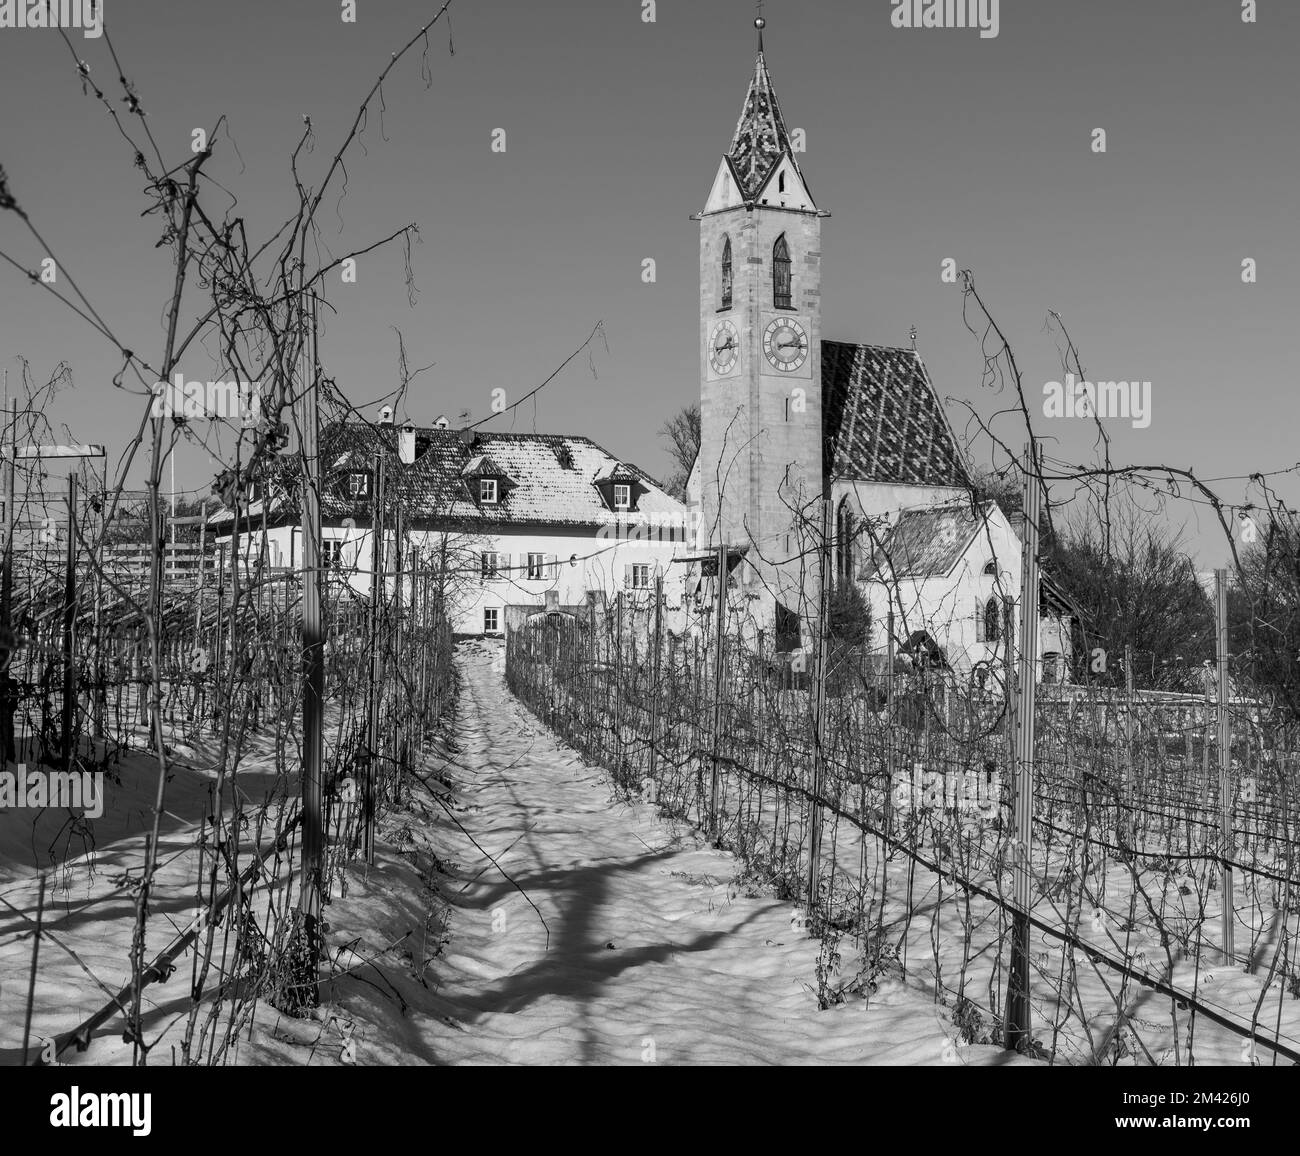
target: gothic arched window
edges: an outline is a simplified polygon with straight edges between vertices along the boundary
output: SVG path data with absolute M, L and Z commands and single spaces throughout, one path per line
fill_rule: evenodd
M 997 643 L 1001 636 L 1001 622 L 1002 606 L 1000 600 L 995 597 L 990 597 L 984 606 L 984 641 L 991 643 Z
M 774 305 L 778 309 L 792 309 L 792 281 L 790 252 L 784 233 L 777 240 L 774 247 L 773 256 Z
M 837 510 L 836 538 L 838 547 L 837 558 L 837 577 L 841 583 L 850 583 L 853 579 L 853 552 L 854 514 L 846 496 L 841 502 Z
M 733 279 L 732 248 L 730 238 L 725 237 L 721 266 L 721 309 L 728 309 L 732 307 L 733 299 Z

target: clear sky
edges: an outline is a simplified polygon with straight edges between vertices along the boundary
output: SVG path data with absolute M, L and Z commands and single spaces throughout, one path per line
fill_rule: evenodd
M 824 210 L 824 337 L 906 346 L 911 325 L 941 395 L 969 403 L 987 418 L 1007 401 L 982 384 L 979 345 L 963 325 L 961 291 L 939 278 L 945 257 L 969 269 L 1015 348 L 1031 402 L 1062 372 L 1048 309 L 1064 316 L 1091 378 L 1151 381 L 1151 425 L 1109 421 L 1116 460 L 1190 466 L 1210 479 L 1294 467 L 1300 455 L 1295 336 L 1299 315 L 1300 3 L 1260 0 L 1257 24 L 1242 23 L 1240 0 L 1002 0 L 997 38 L 966 30 L 893 28 L 889 0 L 767 0 L 767 61 L 789 125 L 806 130 L 802 169 Z M 354 403 L 366 410 L 397 384 L 397 326 L 413 366 L 434 364 L 413 383 L 405 410 L 420 424 L 467 409 L 483 417 L 498 387 L 513 401 L 539 383 L 603 320 L 609 345 L 576 362 L 526 407 L 488 427 L 583 434 L 661 477 L 671 471 L 657 428 L 698 394 L 698 227 L 694 222 L 735 126 L 754 56 L 753 2 L 660 0 L 650 23 L 641 0 L 454 0 L 451 23 L 430 36 L 428 89 L 416 55 L 398 66 L 349 166 L 346 197 L 322 209 L 323 243 L 340 254 L 417 221 L 424 241 L 412 251 L 419 301 L 408 305 L 400 247 L 362 259 L 357 285 L 333 284 L 321 357 Z M 338 0 L 103 0 L 113 40 L 168 159 L 185 161 L 192 129 L 230 118 L 208 171 L 234 193 L 255 237 L 278 225 L 292 203 L 287 156 L 308 113 L 318 134 L 304 172 L 318 181 L 379 68 L 437 6 L 420 0 L 358 0 L 356 24 L 342 22 Z M 51 31 L 0 29 L 0 157 L 13 191 L 79 284 L 127 344 L 158 361 L 172 270 L 127 147 L 80 84 L 63 41 Z M 0 265 L 0 362 L 14 379 L 22 355 L 41 381 L 64 359 L 76 381 L 47 411 L 55 425 L 118 454 L 137 428 L 144 403 L 110 387 L 117 363 L 109 345 L 9 267 Z M 1039 419 L 1050 453 L 1079 460 L 1093 441 L 1084 422 Z M 0 213 L 0 249 L 30 268 L 43 256 L 12 215 Z M 177 463 L 178 486 L 204 493 L 217 466 L 186 445 Z M 1207 567 L 1223 561 L 1203 510 L 1178 506 Z M 73 39 L 105 88 L 115 75 L 103 41 Z M 208 377 L 222 368 L 197 346 L 182 366 L 190 377 Z M 1295 473 L 1277 482 L 1292 505 L 1300 502 Z M 1258 260 L 1258 283 L 1242 284 L 1243 259 Z M 1091 150 L 1096 127 L 1108 131 L 1106 154 Z M 1001 430 L 1018 447 L 1022 428 L 1003 418 Z M 491 150 L 496 128 L 506 130 L 506 152 Z M 656 261 L 656 282 L 642 282 L 644 260 Z M 974 445 L 975 464 L 988 464 L 988 443 Z M 1217 485 L 1239 501 L 1244 482 Z

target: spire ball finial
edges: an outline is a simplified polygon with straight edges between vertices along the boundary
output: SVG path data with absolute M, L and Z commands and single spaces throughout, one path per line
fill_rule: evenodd
M 755 28 L 761 31 L 766 27 L 766 20 L 761 16 L 755 18 L 754 24 Z

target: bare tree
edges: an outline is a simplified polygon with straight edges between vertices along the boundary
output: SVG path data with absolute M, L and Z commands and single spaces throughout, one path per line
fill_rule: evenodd
M 1228 595 L 1229 647 L 1239 673 L 1244 674 L 1292 718 L 1300 716 L 1300 521 L 1279 514 L 1256 541 L 1242 548 L 1240 566 Z
M 679 499 L 685 499 L 687 481 L 700 449 L 701 441 L 701 411 L 698 403 L 691 403 L 683 408 L 665 423 L 658 433 L 669 441 L 669 450 L 676 467 L 665 483 L 664 488 L 671 495 Z
M 1214 654 L 1214 618 L 1210 599 L 1184 549 L 1181 533 L 1143 508 L 1123 490 L 1112 501 L 1106 525 L 1094 507 L 1082 507 L 1067 521 L 1052 553 L 1053 568 L 1084 614 L 1085 657 L 1099 647 L 1107 652 L 1106 671 L 1090 671 L 1092 677 L 1111 682 L 1124 680 L 1122 660 L 1126 644 L 1132 651 L 1134 683 L 1140 687 L 1170 687 L 1189 682 L 1190 672 Z

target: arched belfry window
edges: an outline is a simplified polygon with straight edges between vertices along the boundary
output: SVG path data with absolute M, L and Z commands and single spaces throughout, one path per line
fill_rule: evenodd
M 781 309 L 792 309 L 792 281 L 790 252 L 784 233 L 775 242 L 773 257 L 774 307 Z
M 732 307 L 733 299 L 733 277 L 732 248 L 730 238 L 725 237 L 721 265 L 721 309 L 728 309 Z

